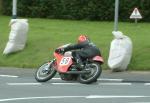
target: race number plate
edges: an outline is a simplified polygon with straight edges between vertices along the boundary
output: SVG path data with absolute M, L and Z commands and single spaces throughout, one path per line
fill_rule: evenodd
M 63 57 L 60 62 L 60 65 L 68 65 L 71 59 L 70 57 Z

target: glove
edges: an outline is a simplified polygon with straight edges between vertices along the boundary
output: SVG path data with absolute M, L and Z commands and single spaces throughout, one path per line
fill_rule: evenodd
M 60 53 L 61 49 L 59 48 L 55 50 L 55 52 Z
M 64 53 L 64 49 L 63 48 L 59 48 L 55 50 L 55 52 L 60 53 Z

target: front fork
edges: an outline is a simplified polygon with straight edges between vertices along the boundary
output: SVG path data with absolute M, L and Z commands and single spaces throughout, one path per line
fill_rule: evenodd
M 44 69 L 44 71 L 49 71 L 49 69 L 52 63 L 56 61 L 56 59 L 52 59 L 54 60 L 48 62 L 47 64 L 48 64 Z
M 57 64 L 56 63 L 56 58 L 54 59 L 53 60 L 48 62 L 49 66 L 53 63 L 53 67 L 56 69 Z

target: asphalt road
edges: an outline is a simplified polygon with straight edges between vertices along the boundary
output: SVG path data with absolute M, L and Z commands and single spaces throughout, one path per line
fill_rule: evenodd
M 53 79 L 47 82 L 43 83 L 38 83 L 34 78 L 35 69 L 25 69 L 9 68 L 5 68 L 1 67 L 0 70 L 0 103 L 150 103 L 150 72 L 123 72 L 113 73 L 110 71 L 103 71 L 101 76 L 97 82 L 89 85 L 81 84 L 77 82 L 73 82 L 69 81 L 70 82 L 60 80 L 58 76 L 58 75 Z

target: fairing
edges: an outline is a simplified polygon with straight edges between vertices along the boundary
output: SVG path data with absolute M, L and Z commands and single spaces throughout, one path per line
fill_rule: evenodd
M 95 56 L 95 58 L 94 56 L 92 60 L 97 61 L 103 63 L 104 63 L 104 61 L 102 57 L 100 56 Z
M 64 57 L 63 55 L 56 53 L 54 53 L 55 59 L 56 57 L 57 65 L 57 71 L 63 73 L 67 72 L 69 68 L 72 64 L 73 62 L 71 57 Z

